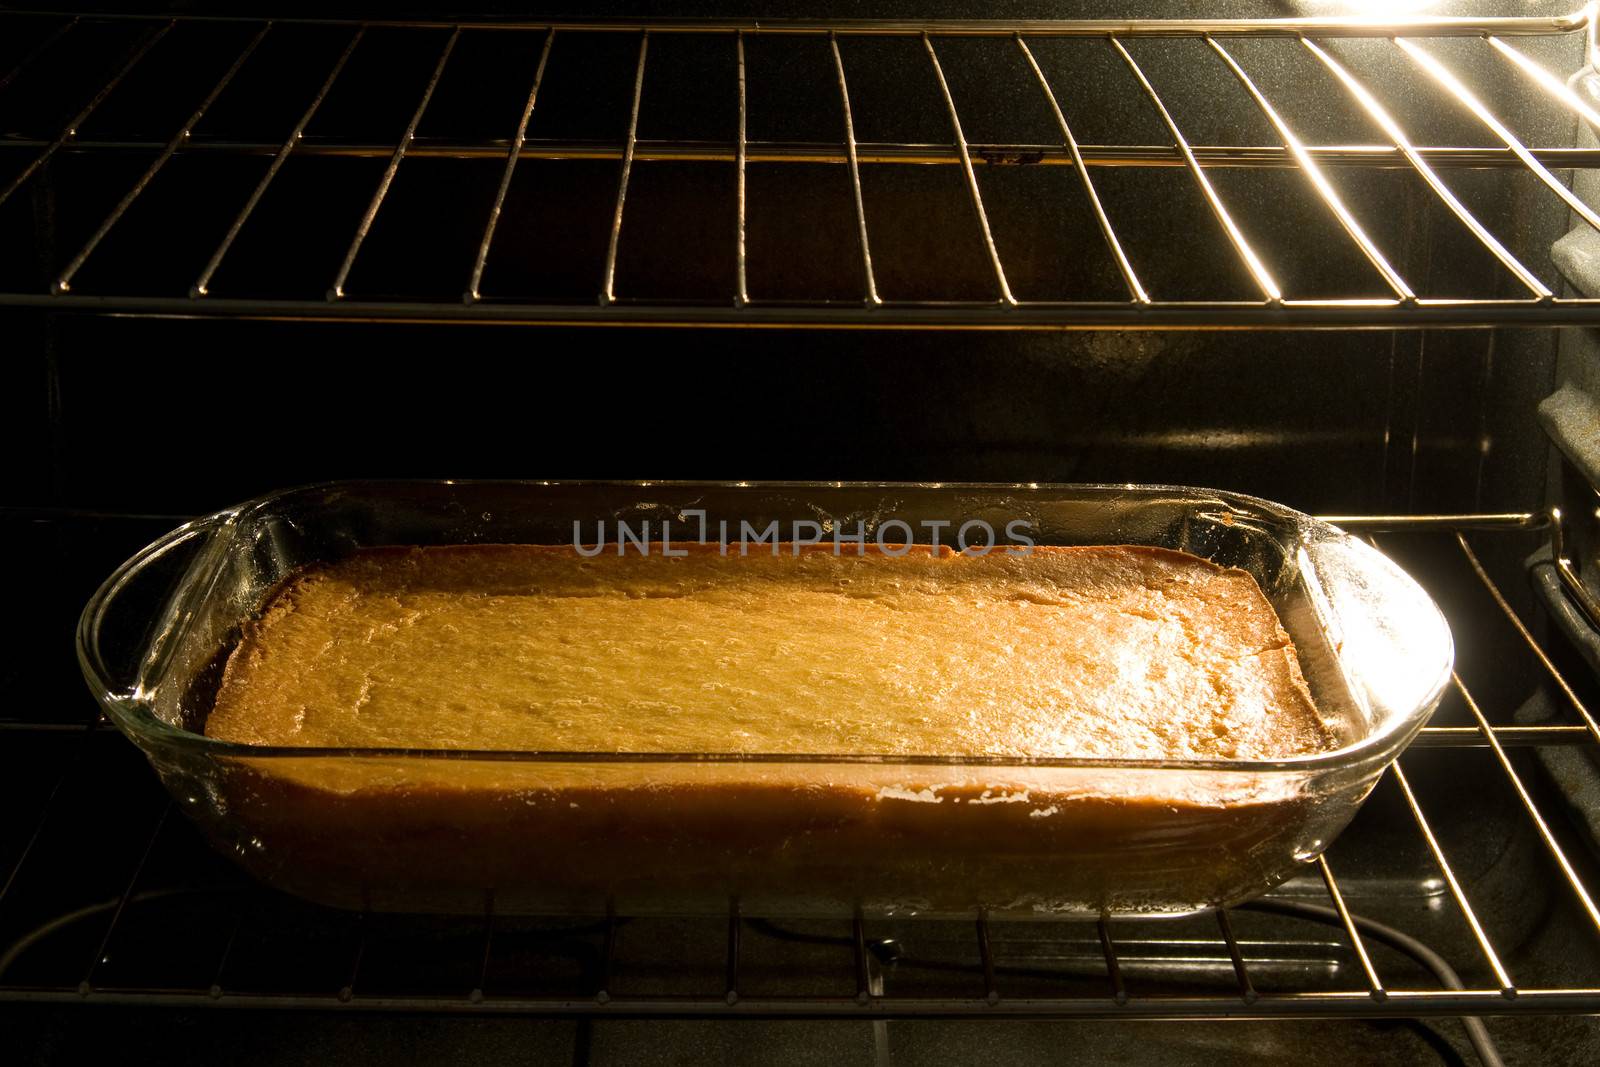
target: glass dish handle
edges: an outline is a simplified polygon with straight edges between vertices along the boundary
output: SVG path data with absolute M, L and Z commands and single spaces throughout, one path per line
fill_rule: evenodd
M 76 639 L 78 657 L 94 696 L 106 705 L 147 699 L 146 680 L 157 675 L 212 584 L 221 559 L 225 528 L 231 526 L 236 512 L 217 513 L 176 528 L 125 562 L 98 589 L 80 616 Z

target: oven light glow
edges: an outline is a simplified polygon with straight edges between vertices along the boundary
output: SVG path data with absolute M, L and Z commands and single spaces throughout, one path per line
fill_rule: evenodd
M 1342 0 L 1335 3 L 1314 3 L 1306 6 L 1321 11 L 1339 14 L 1369 16 L 1376 18 L 1391 18 L 1420 13 L 1436 6 L 1436 0 Z
M 1417 13 L 1436 6 L 1435 0 L 1356 0 L 1353 6 L 1360 10 L 1379 14 L 1384 13 L 1402 14 Z

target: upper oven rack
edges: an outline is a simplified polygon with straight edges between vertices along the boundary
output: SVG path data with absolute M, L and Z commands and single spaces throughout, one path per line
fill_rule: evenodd
M 54 165 L 68 158 L 149 159 L 136 178 L 105 177 L 98 224 L 46 248 L 0 247 L 0 306 L 143 315 L 325 320 L 872 328 L 1275 328 L 1600 324 L 1600 298 L 1560 296 L 1550 271 L 1476 215 L 1451 186 L 1462 168 L 1532 178 L 1578 219 L 1600 230 L 1600 214 L 1583 203 L 1557 173 L 1600 166 L 1600 150 L 1526 142 L 1461 78 L 1456 59 L 1430 47 L 1445 38 L 1468 38 L 1487 62 L 1575 122 L 1600 125 L 1600 115 L 1527 50 L 1528 39 L 1584 35 L 1585 55 L 1594 55 L 1595 4 L 1567 16 L 1140 20 L 502 21 L 256 19 L 226 16 L 0 14 L 0 27 L 28 26 L 33 42 L 0 77 L 0 107 L 39 73 L 69 67 L 85 27 L 127 27 L 127 48 L 102 80 L 81 86 L 68 122 L 46 131 L 0 130 L 0 205 L 32 195 L 38 216 L 54 210 L 46 186 Z M 611 206 L 594 237 L 606 250 L 586 297 L 556 299 L 485 284 L 496 243 L 530 238 L 499 225 L 520 164 L 576 160 L 617 162 Z M 287 164 L 332 157 L 382 161 L 376 180 L 339 224 L 348 233 L 335 266 L 313 279 L 321 296 L 238 295 L 217 282 Z M 399 297 L 350 285 L 376 227 L 387 223 L 396 179 L 416 160 L 499 162 L 499 185 L 476 222 L 475 253 L 460 264 L 458 285 Z M 854 223 L 829 239 L 852 245 L 861 284 L 850 297 L 812 298 L 751 286 L 748 177 L 755 168 L 801 163 L 848 172 Z M 733 169 L 724 233 L 734 267 L 725 293 L 688 299 L 628 291 L 617 272 L 644 213 L 664 209 L 629 199 L 630 182 L 644 167 L 667 162 Z M 1105 257 L 1122 295 L 1034 297 L 1017 291 L 1004 239 L 985 201 L 989 173 L 1022 166 L 1069 167 L 1099 234 L 1091 254 Z M 892 251 L 863 190 L 864 171 L 905 166 L 956 167 L 977 237 L 970 252 L 993 295 L 891 292 L 874 265 Z M 137 257 L 83 284 L 85 267 L 104 267 L 107 242 L 179 157 L 256 159 L 260 167 L 182 289 L 155 293 L 140 285 Z M 1101 196 L 1099 173 L 1149 167 L 1183 170 L 1204 207 L 1208 250 L 1247 278 L 1245 299 L 1173 298 L 1147 286 L 1148 263 L 1127 248 L 1126 227 Z M 1403 170 L 1495 266 L 1493 294 L 1426 293 L 1372 233 L 1374 208 L 1340 192 L 1340 174 L 1354 169 Z M 1283 271 L 1248 233 L 1256 203 L 1218 188 L 1219 170 L 1296 170 L 1304 180 L 1300 194 L 1335 226 L 1377 286 L 1303 297 L 1283 285 Z M 205 135 L 206 116 L 267 39 L 306 26 L 344 34 L 343 45 L 281 139 L 236 140 Z M 837 141 L 782 142 L 747 137 L 753 103 L 746 92 L 746 45 L 804 38 L 827 41 L 842 124 Z M 640 137 L 653 42 L 688 36 L 713 40 L 736 57 L 737 134 L 725 140 Z M 859 140 L 852 118 L 852 80 L 840 46 L 863 38 L 904 38 L 920 44 L 950 138 L 945 143 Z M 619 35 L 638 39 L 625 136 L 572 139 L 530 135 L 548 61 L 585 41 Z M 211 28 L 236 30 L 234 60 L 195 92 L 184 119 L 164 135 L 104 136 L 82 131 L 174 34 Z M 537 35 L 518 123 L 490 139 L 418 132 L 437 90 L 469 38 Z M 398 137 L 317 137 L 316 116 L 351 60 L 378 31 L 431 36 L 409 121 Z M 1080 143 L 1063 107 L 1086 87 L 1045 74 L 1034 48 L 1055 37 L 1092 39 L 1108 49 L 1169 139 L 1163 144 Z M 984 143 L 965 136 L 977 116 L 963 113 L 950 79 L 957 38 L 990 38 L 1026 67 L 1059 135 L 1053 143 Z M 1199 41 L 1274 134 L 1271 143 L 1193 143 L 1171 106 L 1183 94 L 1158 87 L 1128 44 Z M 1373 144 L 1308 144 L 1235 52 L 1239 41 L 1277 39 L 1331 80 L 1385 136 Z M 1400 125 L 1388 90 L 1340 55 L 1339 44 L 1372 38 L 1480 122 L 1485 144 L 1428 144 Z M 174 211 L 160 225 L 179 232 L 194 221 Z M 28 259 L 38 261 L 37 285 L 5 280 L 28 275 Z M 290 262 L 288 274 L 313 274 L 315 265 Z

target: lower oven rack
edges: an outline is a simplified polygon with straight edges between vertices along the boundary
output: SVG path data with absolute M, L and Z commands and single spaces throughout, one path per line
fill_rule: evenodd
M 0 925 L 18 885 L 51 875 L 40 867 L 67 857 L 119 888 L 117 895 L 48 919 L 0 948 L 0 1002 L 608 1017 L 911 1019 L 916 1018 L 1261 1019 L 1465 1017 L 1471 1036 L 1477 1017 L 1600 1013 L 1600 923 L 1594 863 L 1529 775 L 1523 757 L 1533 750 L 1595 750 L 1600 734 L 1594 713 L 1490 576 L 1478 553 L 1508 547 L 1499 539 L 1545 532 L 1559 514 L 1336 517 L 1334 521 L 1383 541 L 1398 531 L 1469 573 L 1481 607 L 1519 635 L 1516 653 L 1549 682 L 1566 716 L 1543 724 L 1498 724 L 1458 673 L 1453 687 L 1468 724 L 1429 726 L 1379 783 L 1369 806 L 1388 790 L 1410 825 L 1405 832 L 1433 869 L 1431 911 L 1450 914 L 1466 935 L 1454 947 L 1457 964 L 1469 963 L 1481 979 L 1468 983 L 1431 947 L 1408 931 L 1364 916 L 1341 869 L 1341 842 L 1315 861 L 1297 894 L 1277 890 L 1255 903 L 1197 918 L 1170 937 L 1171 920 L 1054 921 L 1048 924 L 1055 949 L 1023 967 L 1012 923 L 979 915 L 938 929 L 966 943 L 942 964 L 917 959 L 917 932 L 933 920 L 841 916 L 823 933 L 730 907 L 726 921 L 700 921 L 683 949 L 711 966 L 699 993 L 614 980 L 618 941 L 653 921 L 613 914 L 548 935 L 587 943 L 561 988 L 527 993 L 539 963 L 515 974 L 522 918 L 497 915 L 489 893 L 481 918 L 453 920 L 439 965 L 418 981 L 427 992 L 412 992 L 383 972 L 432 945 L 441 920 L 314 910 L 316 928 L 287 950 L 295 964 L 271 982 L 252 974 L 240 943 L 253 916 L 283 900 L 232 875 L 197 885 L 165 885 L 151 858 L 177 849 L 204 852 L 164 795 L 151 801 L 141 837 L 121 842 L 122 869 L 76 847 L 73 840 L 112 798 L 102 796 L 69 818 L 59 811 L 95 745 L 112 749 L 148 781 L 142 760 L 101 722 L 5 722 L 5 737 L 83 735 L 63 748 L 62 766 L 0 889 Z M 1516 980 L 1512 951 L 1490 934 L 1442 834 L 1456 813 L 1426 804 L 1413 779 L 1422 758 L 1448 761 L 1458 776 L 1492 768 L 1475 786 L 1507 792 L 1556 878 L 1555 890 L 1576 918 L 1582 981 L 1563 986 Z M 816 949 L 830 962 L 809 964 L 834 992 L 775 995 L 750 982 L 751 960 L 760 946 L 787 944 Z M 130 979 L 179 944 L 152 942 L 139 932 L 141 917 L 179 900 L 193 905 L 180 924 L 182 943 L 206 946 L 183 981 Z M 1151 959 L 1180 951 L 1185 959 L 1210 961 L 1206 975 L 1180 991 L 1151 990 Z M 1334 989 L 1279 964 L 1310 945 L 1333 951 L 1349 981 Z M 53 950 L 84 963 L 53 982 L 27 982 L 18 965 L 31 948 L 65 937 Z M 1299 939 L 1241 936 L 1238 926 L 1267 918 L 1298 923 Z M 908 985 L 900 976 L 921 965 L 961 978 L 962 989 Z M 1400 957 L 1415 965 L 1400 982 L 1384 976 Z M 315 981 L 306 974 L 311 954 L 326 964 Z
M 1593 5 L 1567 16 L 1397 19 L 498 22 L 0 14 L 0 25 L 31 43 L 0 66 L 0 209 L 33 212 L 0 256 L 0 307 L 161 316 L 318 320 L 931 329 L 1431 327 L 1600 324 L 1600 298 L 1559 295 L 1544 249 L 1495 212 L 1525 184 L 1546 209 L 1600 229 L 1600 216 L 1572 192 L 1570 175 L 1600 166 L 1600 152 L 1567 144 L 1574 123 L 1600 124 L 1600 117 L 1541 56 L 1562 43 L 1574 67 L 1596 27 Z M 768 205 L 845 196 L 827 240 L 854 281 L 823 297 L 756 268 L 816 258 L 811 245 L 762 238 L 756 176 L 778 168 L 803 177 Z M 324 72 L 267 136 L 231 136 L 208 125 L 279 40 L 310 29 L 340 36 L 327 56 L 294 46 L 295 64 Z M 324 261 L 301 250 L 251 267 L 253 240 L 294 215 L 270 214 L 292 168 L 346 161 L 372 164 L 349 204 L 317 207 L 311 227 L 339 234 Z M 713 136 L 650 136 L 663 104 L 652 82 L 653 54 L 691 37 L 714 46 L 731 65 L 724 85 L 707 73 L 697 91 L 726 93 L 729 116 Z M 958 171 L 950 197 L 900 190 L 949 234 L 935 254 L 977 288 L 897 280 L 888 262 L 930 256 L 904 247 L 916 234 L 873 188 L 878 174 L 918 167 Z M 409 38 L 410 57 L 387 76 L 414 87 L 393 128 L 319 125 L 379 36 Z M 913 47 L 927 99 L 886 104 L 890 118 L 933 122 L 922 138 L 868 139 L 863 60 L 853 49 L 886 39 Z M 429 213 L 405 215 L 394 194 L 425 161 L 451 170 L 438 195 L 472 203 L 452 225 L 477 237 L 427 291 L 392 291 L 442 256 L 424 237 Z M 606 38 L 631 48 L 614 114 L 568 122 L 571 103 L 542 84 L 551 66 L 578 65 Z M 518 232 L 513 200 L 557 196 L 545 184 L 523 191 L 532 166 L 610 163 L 590 216 L 565 208 L 532 232 Z M 209 55 L 231 57 L 156 120 L 131 87 L 180 40 L 210 36 Z M 1470 291 L 1435 290 L 1427 253 L 1385 216 L 1431 211 L 1487 266 Z M 1343 99 L 1372 144 L 1319 143 L 1268 84 L 1263 66 L 1298 62 L 1296 93 Z M 979 134 L 1006 107 L 963 88 L 1010 64 L 1043 123 L 1028 142 L 990 143 Z M 505 99 L 460 99 L 473 41 L 511 37 L 527 42 Z M 714 238 L 698 252 L 677 248 L 641 280 L 626 276 L 629 258 L 671 214 L 701 214 Z M 757 49 L 823 41 L 830 56 L 782 92 L 747 90 Z M 1144 192 L 1114 204 L 1104 189 L 1114 175 L 1151 168 L 1182 171 L 1193 216 L 1160 216 L 1165 196 Z M 751 135 L 752 122 L 814 110 L 824 96 L 840 127 L 798 142 Z M 61 87 L 51 80 L 76 63 L 82 40 L 112 29 L 126 38 L 100 79 Z M 1086 41 L 1112 63 L 1121 84 L 1040 64 L 1045 43 Z M 1006 171 L 1070 169 L 1074 183 L 1045 202 L 1001 202 Z M 1180 247 L 1134 248 L 1129 231 L 1165 228 L 1206 250 L 1185 282 L 1158 279 L 1161 257 L 1194 255 Z M 1230 143 L 1206 144 L 1183 128 L 1204 105 L 1256 121 L 1271 136 L 1251 144 L 1237 123 Z M 1110 91 L 1121 119 L 1102 144 L 1081 141 L 1068 116 L 1080 100 Z M 1264 201 L 1289 195 L 1327 230 L 1309 241 L 1291 225 L 1264 250 Z M 706 195 L 641 201 L 640 181 L 652 168 L 693 167 Z M 164 193 L 174 169 L 251 163 L 236 184 L 206 178 L 204 198 Z M 1346 185 L 1346 176 L 1401 171 L 1415 192 L 1403 210 Z M 1471 119 L 1441 135 L 1427 115 L 1402 124 L 1407 91 L 1430 92 Z M 1067 249 L 1037 250 L 1023 233 L 1064 212 L 1067 195 L 1082 202 Z M 1222 175 L 1264 169 L 1299 173 L 1292 193 L 1227 189 Z M 1562 133 L 1519 133 L 1501 98 L 1528 94 Z M 510 274 L 561 272 L 593 284 L 557 297 L 506 277 L 515 258 Z M 1334 254 L 1349 261 L 1343 275 L 1296 291 L 1308 267 L 1281 260 Z M 728 267 L 689 295 L 652 290 L 712 258 Z M 1097 256 L 1110 288 L 1090 295 L 1063 262 Z M 493 135 L 465 133 L 462 117 L 495 106 L 508 119 Z M 243 267 L 295 282 L 267 296 L 230 276 Z M 1472 172 L 1493 174 L 1495 192 L 1472 203 L 1460 186 Z M 150 253 L 172 256 L 173 283 L 152 284 Z M 50 120 L 30 108 L 43 92 L 67 93 Z M 991 50 L 976 70 L 959 46 L 975 40 Z M 1208 275 L 1232 273 L 1239 284 L 1206 296 Z M 68 189 L 55 173 L 69 164 L 90 176 Z M 1254 42 L 1286 53 L 1268 61 L 1240 51 Z M 1345 55 L 1350 42 L 1377 43 L 1380 57 Z M 116 246 L 129 228 L 141 234 L 136 255 Z M 1189 44 L 1203 51 L 1190 61 L 1162 54 Z M 203 237 L 180 255 L 168 238 Z M 498 181 L 468 181 L 484 165 L 498 172 Z M 289 92 L 257 76 L 255 91 Z

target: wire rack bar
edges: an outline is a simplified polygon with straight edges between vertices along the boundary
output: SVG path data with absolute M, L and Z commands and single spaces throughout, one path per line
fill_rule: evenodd
M 224 992 L 224 982 L 239 934 L 244 927 L 247 905 L 243 901 L 236 910 L 229 933 L 218 959 L 207 994 L 214 1000 L 220 998 Z
M 1550 511 L 1536 512 L 1498 512 L 1451 514 L 1380 514 L 1358 515 L 1318 515 L 1320 520 L 1336 526 L 1364 531 L 1411 532 L 1477 530 L 1535 530 L 1547 528 L 1551 522 Z
M 990 1004 L 998 1003 L 1001 997 L 997 987 L 994 955 L 992 944 L 990 924 L 987 911 L 980 911 L 976 923 L 976 932 L 980 956 L 980 964 L 983 978 L 984 998 Z
M 0 76 L 0 91 L 2 91 L 69 32 L 77 26 L 81 16 L 74 16 L 57 27 L 28 50 L 12 67 L 4 76 Z
M 830 34 L 874 36 L 976 36 L 1009 37 L 1020 31 L 1030 36 L 1105 37 L 1113 34 L 1131 37 L 1262 36 L 1389 37 L 1393 36 L 1478 37 L 1488 34 L 1508 36 L 1567 34 L 1587 29 L 1593 17 L 1588 6 L 1563 16 L 1415 16 L 1397 19 L 1351 16 L 1250 19 L 936 19 L 842 19 L 823 21 L 792 19 L 654 19 L 645 24 L 638 21 L 566 19 L 524 20 L 488 18 L 442 20 L 421 18 L 403 19 L 301 18 L 278 20 L 285 24 L 324 26 L 366 26 L 407 29 L 452 29 L 459 26 L 485 30 L 541 31 L 553 28 L 566 31 L 637 33 L 646 26 L 656 33 L 797 35 L 826 36 Z M 186 21 L 210 23 L 260 22 L 258 17 L 218 14 L 184 15 Z M 138 22 L 160 21 L 168 16 L 144 13 L 94 13 L 93 19 Z M 17 9 L 8 14 L 24 17 L 63 17 L 62 11 Z
M 742 927 L 742 919 L 737 898 L 730 900 L 727 927 L 724 996 L 725 1001 L 731 1005 L 740 1000 L 739 987 L 740 950 Z
M 604 1005 L 611 999 L 610 991 L 614 978 L 614 966 L 617 931 L 617 918 L 613 901 L 607 900 L 603 944 L 599 972 L 599 985 L 595 995 L 595 1002 Z
M 93 721 L 86 725 L 75 724 L 72 728 L 82 732 L 82 737 L 74 747 L 74 751 L 64 762 L 46 796 L 27 839 L 0 887 L 0 905 L 3 905 L 12 888 L 41 837 L 61 795 L 63 785 L 80 765 L 99 723 Z
M 1511 747 L 1588 745 L 1594 741 L 1586 726 L 1559 724 L 1540 724 L 1523 726 L 1493 726 L 1491 732 L 1502 746 Z M 1421 747 L 1488 747 L 1488 742 L 1482 730 L 1476 726 L 1451 727 L 1443 726 L 1429 726 L 1422 730 L 1412 744 Z
M 338 1002 L 349 1003 L 354 999 L 357 984 L 365 959 L 372 921 L 370 912 L 364 911 L 356 917 L 356 941 L 348 971 L 346 980 L 334 996 Z
M 1490 594 L 1500 611 L 1515 628 L 1541 666 L 1561 691 L 1581 720 L 1590 737 L 1600 743 L 1600 724 L 1576 693 L 1490 577 L 1463 534 L 1457 532 L 1456 542 L 1479 581 Z
M 1239 988 L 1241 1000 L 1247 1005 L 1255 1002 L 1259 997 L 1248 974 L 1242 951 L 1234 933 L 1231 921 L 1225 909 L 1218 909 L 1215 913 L 1220 932 L 1227 947 Z
M 471 303 L 480 299 L 480 285 L 494 235 L 526 138 L 527 128 L 532 117 L 557 32 L 553 30 L 546 34 L 533 77 L 532 86 L 521 113 L 517 127 L 506 153 L 506 162 L 476 255 L 465 296 L 466 302 Z
M 1435 329 L 1504 326 L 1540 327 L 1600 325 L 1600 299 L 1454 301 L 1419 300 L 1411 308 L 1389 300 L 1336 302 L 1285 301 L 1275 306 L 1260 302 L 1189 301 L 1148 304 L 1023 301 L 998 318 L 993 302 L 945 301 L 923 303 L 884 301 L 868 312 L 857 303 L 756 301 L 745 307 L 687 302 L 657 303 L 619 299 L 606 307 L 563 303 L 520 303 L 485 299 L 471 306 L 453 301 L 256 299 L 209 297 L 203 300 L 184 297 L 0 292 L 0 308 L 37 308 L 67 313 L 116 314 L 163 318 L 226 318 L 261 321 L 330 321 L 388 323 L 474 323 L 531 325 L 736 328 L 1061 331 L 1092 329 L 1181 330 Z
M 1395 44 L 1443 86 L 1501 140 L 1509 150 L 1575 213 L 1593 228 L 1600 229 L 1600 215 L 1579 199 L 1567 186 L 1554 176 L 1490 110 L 1437 58 L 1416 44 L 1403 38 L 1396 40 Z
M 190 137 L 194 128 L 202 119 L 215 101 L 227 87 L 265 38 L 272 27 L 270 21 L 261 26 L 188 118 L 80 249 L 60 272 L 53 284 L 53 290 L 58 293 L 68 291 L 74 277 L 88 258 L 171 158 Z
M 1121 57 L 1142 88 L 1174 140 L 1210 209 L 1257 286 L 1269 304 L 1281 302 L 1283 294 L 1278 284 L 1247 240 L 1196 159 L 1187 141 L 1161 98 L 1139 65 L 1118 38 L 1112 36 L 1109 40 L 1112 47 Z
M 1069 145 L 972 141 L 969 156 L 974 167 L 1078 166 Z M 738 140 L 638 138 L 635 148 L 635 162 L 699 162 L 738 163 Z M 1078 145 L 1078 153 L 1085 168 L 1187 168 L 1185 157 L 1172 145 Z M 1291 150 L 1277 145 L 1190 145 L 1201 168 L 1295 169 L 1300 166 Z M 858 141 L 856 158 L 860 164 L 959 165 L 962 157 L 954 146 L 929 143 Z M 746 160 L 750 163 L 849 164 L 849 152 L 838 143 L 747 140 Z M 1353 144 L 1301 146 L 1320 167 L 1407 170 L 1411 166 L 1395 146 Z M 620 161 L 625 153 L 624 143 L 597 139 L 527 138 L 518 150 L 518 159 Z M 1509 148 L 1415 145 L 1415 152 L 1435 168 L 1520 169 L 1525 165 Z M 462 159 L 505 159 L 510 141 L 470 141 L 434 134 L 413 139 L 407 158 Z M 387 158 L 395 150 L 392 143 L 307 137 L 296 143 L 297 158 Z M 272 155 L 282 149 L 279 142 L 195 138 L 181 145 L 177 154 Z M 1600 169 L 1600 148 L 1527 147 L 1533 159 L 1553 169 Z M 59 154 L 104 152 L 141 154 L 162 149 L 161 141 L 77 137 L 60 147 Z M 0 136 L 0 149 L 46 148 L 51 141 L 21 136 Z
M 1307 179 L 1347 234 L 1358 246 L 1371 265 L 1380 273 L 1391 290 L 1404 302 L 1415 301 L 1416 295 L 1371 239 L 1324 175 L 1317 162 L 1245 71 L 1219 41 L 1209 35 L 1205 41 L 1224 62 L 1280 136 Z
M 846 75 L 836 35 L 830 33 L 828 38 L 843 112 L 846 152 L 849 165 L 863 267 L 866 304 L 871 308 L 881 304 L 874 275 L 859 166 L 857 143 Z
M 649 41 L 649 30 L 640 34 L 637 64 L 633 86 L 632 102 L 618 189 L 610 230 L 600 301 L 603 306 L 616 301 L 615 287 L 615 272 L 627 192 L 633 164 Z
M 1370 998 L 1380 1001 L 1386 999 L 1388 994 L 1373 964 L 1360 931 L 1347 905 L 1325 855 L 1318 857 L 1316 862 L 1325 887 L 1359 961 L 1368 986 Z
M 1001 303 L 1014 307 L 1017 303 L 1006 277 L 994 239 L 973 168 L 970 151 L 963 131 L 957 109 L 936 50 L 929 35 L 923 34 L 922 41 L 947 109 L 956 145 L 959 152 L 967 186 L 981 231 L 984 247 L 994 273 Z
M 488 982 L 493 955 L 495 927 L 495 895 L 493 889 L 485 891 L 485 899 L 483 923 L 483 946 L 480 958 L 477 983 L 468 994 L 468 1000 L 475 1002 L 482 1002 Z
M 129 57 L 62 129 L 52 141 L 0 190 L 1 205 L 42 167 L 69 141 L 75 137 L 78 129 L 112 93 L 143 59 L 177 24 L 175 19 L 167 19 L 164 23 L 144 36 L 131 51 Z
M 1126 1006 L 1129 1002 L 1129 996 L 1122 974 L 1117 951 L 1110 930 L 1109 919 L 1103 917 L 1097 924 L 1097 931 L 1106 966 L 1108 979 L 1112 990 L 1112 998 L 1114 1003 L 1120 1006 Z
M 457 27 L 448 36 L 425 87 L 424 91 L 380 179 L 378 186 L 365 211 L 329 290 L 329 300 L 341 299 L 344 295 L 346 281 L 363 244 L 391 186 L 396 173 L 415 135 L 416 129 L 432 98 L 460 36 L 461 30 Z
M 1465 894 L 1453 869 L 1445 855 L 1401 766 L 1399 759 L 1392 766 L 1392 774 L 1437 866 L 1444 877 L 1451 896 L 1501 987 L 1501 992 L 1514 995 L 1516 987 L 1496 951 L 1487 937 L 1476 913 Z
M 737 173 L 736 204 L 737 212 L 736 237 L 736 285 L 735 302 L 738 307 L 749 303 L 747 259 L 747 159 L 748 155 L 747 132 L 748 111 L 745 42 L 743 33 L 736 36 L 737 81 L 738 90 Z
M 358 27 L 284 142 L 276 148 L 272 160 L 190 289 L 191 298 L 206 296 L 212 279 L 243 227 L 258 205 L 291 153 L 302 143 L 305 130 L 318 111 L 365 34 L 365 27 Z
M 113 909 L 111 919 L 88 961 L 84 975 L 78 987 L 80 994 L 93 990 L 93 979 L 101 963 L 105 961 L 107 949 L 111 943 L 151 855 L 174 806 L 174 802 L 169 800 L 163 806 L 159 815 L 140 852 L 131 874 Z
M 870 963 L 866 944 L 864 916 L 858 907 L 854 913 L 852 921 L 852 952 L 855 975 L 855 1002 L 863 1005 L 867 1003 L 872 995 L 872 985 Z
M 1497 37 L 1490 35 L 1485 38 L 1488 44 L 1530 78 L 1549 95 L 1554 98 L 1576 115 L 1600 129 L 1600 115 L 1586 103 L 1568 86 L 1563 78 L 1558 77 L 1519 50 Z
M 1419 175 L 1445 205 L 1494 257 L 1532 293 L 1543 300 L 1553 296 L 1551 290 L 1525 266 L 1466 208 L 1426 161 L 1417 154 L 1407 135 L 1369 89 L 1328 52 L 1310 40 L 1302 37 L 1301 44 L 1323 63 L 1390 138 Z
M 404 1012 L 444 1014 L 508 1014 L 550 1016 L 860 1019 L 986 1017 L 1108 1019 L 1227 1019 L 1428 1018 L 1454 1016 L 1562 1015 L 1600 1013 L 1600 991 L 1585 989 L 1523 989 L 1514 1000 L 1495 990 L 1389 990 L 1381 1001 L 1366 992 L 1264 993 L 1247 1006 L 1239 996 L 1145 996 L 1120 1002 L 1110 997 L 1003 997 L 992 1005 L 985 997 L 872 997 L 864 1005 L 853 997 L 741 997 L 731 1004 L 722 996 L 610 996 L 606 998 L 534 997 L 486 995 L 480 1003 L 463 996 L 451 997 L 313 994 L 227 992 L 217 998 L 202 990 L 140 990 L 96 989 L 87 994 L 49 988 L 6 988 L 5 999 L 20 1003 L 92 1003 L 133 1006 Z
M 1600 601 L 1585 583 L 1567 553 L 1563 518 L 1559 508 L 1552 508 L 1552 525 L 1551 564 L 1563 588 L 1594 627 L 1600 628 Z
M 1458 675 L 1452 671 L 1452 681 L 1472 716 L 1477 722 L 1495 755 L 1497 761 L 1551 856 L 1580 905 L 1587 914 L 1596 931 L 1600 933 L 1600 911 L 1531 795 L 1525 784 L 1496 737 L 1479 705 Z
M 1087 169 L 1084 152 L 1073 133 L 1046 76 L 1022 36 L 1018 33 L 1016 40 L 1019 50 L 1033 73 L 1049 106 L 1052 115 L 1060 130 L 1072 164 L 1079 173 L 1084 191 L 1103 236 L 1132 299 L 1137 304 L 1146 305 L 1150 303 L 1150 297 L 1140 282 L 1116 234 Z

